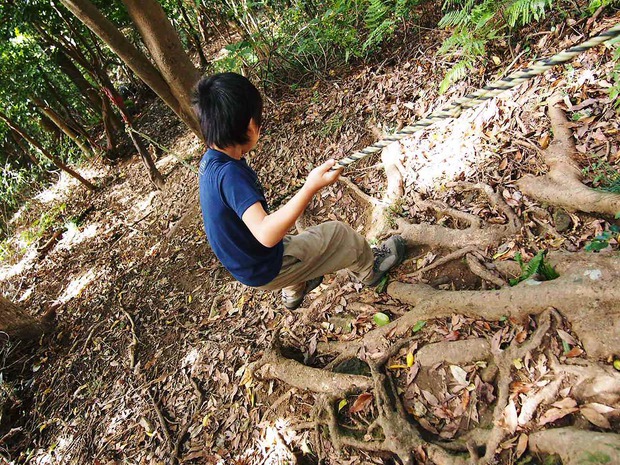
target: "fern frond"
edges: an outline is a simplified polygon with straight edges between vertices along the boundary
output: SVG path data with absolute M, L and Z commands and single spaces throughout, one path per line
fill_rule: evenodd
M 384 0 L 369 0 L 368 8 L 367 8 L 365 16 L 365 23 L 367 28 L 372 32 L 382 26 L 382 24 L 389 15 L 390 9 L 384 2 Z
M 529 24 L 533 19 L 537 21 L 545 16 L 546 8 L 550 8 L 552 4 L 552 0 L 516 0 L 506 7 L 505 14 L 506 21 L 510 27 L 515 27 L 516 24 L 523 26 Z
M 446 74 L 440 84 L 439 93 L 442 94 L 454 83 L 464 78 L 473 67 L 474 63 L 473 59 L 466 58 L 456 63 Z

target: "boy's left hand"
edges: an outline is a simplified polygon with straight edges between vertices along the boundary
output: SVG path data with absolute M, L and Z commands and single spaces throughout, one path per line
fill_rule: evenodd
M 333 171 L 329 171 L 335 166 L 336 162 L 334 159 L 330 159 L 314 169 L 310 172 L 306 181 L 306 186 L 315 192 L 337 181 L 344 169 L 341 167 Z

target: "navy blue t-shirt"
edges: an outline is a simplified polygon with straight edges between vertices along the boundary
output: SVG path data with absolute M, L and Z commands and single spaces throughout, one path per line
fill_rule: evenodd
M 246 210 L 256 202 L 260 202 L 267 213 L 268 209 L 263 191 L 256 174 L 248 165 L 245 159 L 237 160 L 217 150 L 209 149 L 202 158 L 199 171 L 199 191 L 204 224 L 209 242 L 216 255 L 228 271 L 239 281 L 249 286 L 262 286 L 273 280 L 279 273 L 282 265 L 283 247 L 282 241 L 270 248 L 263 246 L 254 236 L 241 219 Z

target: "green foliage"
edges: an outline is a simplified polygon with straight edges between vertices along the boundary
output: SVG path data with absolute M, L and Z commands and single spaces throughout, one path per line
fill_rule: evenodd
M 613 84 L 610 90 L 610 98 L 614 101 L 614 105 L 617 109 L 620 108 L 620 99 L 617 98 L 620 94 L 620 47 L 616 40 L 614 46 L 613 59 L 615 63 L 614 69 L 612 73 L 612 78 Z
M 510 33 L 516 28 L 541 20 L 553 6 L 552 0 L 446 0 L 444 4 L 445 14 L 439 22 L 439 26 L 453 31 L 451 36 L 445 40 L 438 52 L 458 59 L 440 85 L 440 92 L 445 92 L 451 84 L 465 77 L 486 54 L 488 45 L 496 39 Z
M 384 326 L 390 323 L 390 319 L 388 315 L 384 313 L 380 312 L 378 312 L 373 315 L 373 320 L 375 324 L 379 327 Z
M 619 0 L 590 0 L 590 2 L 588 6 L 588 11 L 590 14 L 594 14 L 600 7 L 605 7 L 614 5 L 618 5 L 620 3 Z
M 606 160 L 602 159 L 593 163 L 582 170 L 583 175 L 591 180 L 593 187 L 604 191 L 613 193 L 620 194 L 620 172 Z
M 509 285 L 514 286 L 519 283 L 535 276 L 543 281 L 556 279 L 559 275 L 552 266 L 545 262 L 546 251 L 539 251 L 528 263 L 524 263 L 520 253 L 515 254 L 515 259 L 519 264 L 521 268 L 521 276 L 509 280 Z
M 48 210 L 43 212 L 38 220 L 34 221 L 28 230 L 22 232 L 21 239 L 29 245 L 41 238 L 50 228 L 57 223 L 62 214 L 66 209 L 66 204 L 62 203 L 52 207 Z
M 605 231 L 598 235 L 590 242 L 583 248 L 587 251 L 596 252 L 604 249 L 608 247 L 610 240 L 615 238 L 617 239 L 620 232 L 620 227 L 616 225 L 611 225 L 608 231 Z
M 334 73 L 334 68 L 356 59 L 364 59 L 368 57 L 393 36 L 398 23 L 409 18 L 413 7 L 420 0 L 321 0 L 314 1 L 302 0 L 292 1 L 275 0 L 244 3 L 233 0 L 224 0 L 219 8 L 224 8 L 224 16 L 242 38 L 232 53 L 215 65 L 219 69 L 256 69 L 268 80 L 289 82 L 307 77 L 319 77 Z M 203 9 L 214 9 L 212 0 L 201 0 Z

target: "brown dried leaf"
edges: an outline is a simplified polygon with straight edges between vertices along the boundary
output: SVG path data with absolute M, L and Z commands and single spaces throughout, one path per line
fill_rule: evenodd
M 371 393 L 361 393 L 357 398 L 348 411 L 351 413 L 357 413 L 362 411 L 366 409 L 370 404 L 372 402 L 373 396 Z
M 577 407 L 577 403 L 574 399 L 567 397 L 559 401 L 553 403 L 552 406 L 561 409 L 572 408 Z
M 577 342 L 570 334 L 563 330 L 557 328 L 557 332 L 559 336 L 562 340 L 568 344 L 573 345 L 571 346 L 577 345 Z
M 421 393 L 425 399 L 431 406 L 435 406 L 439 405 L 439 402 L 437 398 L 430 392 L 425 390 L 421 390 Z
M 523 330 L 516 334 L 515 338 L 516 342 L 520 344 L 526 340 L 527 336 L 527 331 L 525 330 Z
M 583 416 L 590 422 L 596 426 L 605 429 L 610 429 L 611 426 L 607 418 L 597 411 L 595 409 L 587 407 L 583 407 L 580 411 Z
M 565 354 L 566 357 L 571 358 L 577 357 L 583 354 L 585 352 L 580 347 L 576 346 L 575 346 L 570 351 Z
M 518 423 L 517 421 L 518 417 L 517 414 L 516 407 L 513 400 L 511 399 L 505 409 L 502 416 L 504 427 L 512 434 L 516 431 Z
M 616 411 L 614 410 L 617 410 L 612 407 L 599 403 L 594 402 L 586 404 L 582 407 L 584 407 L 590 408 L 604 415 Z
M 550 423 L 554 422 L 562 418 L 567 415 L 571 414 L 579 410 L 578 408 L 551 408 L 544 413 L 539 420 L 538 424 L 541 426 Z
M 515 459 L 518 459 L 524 453 L 528 446 L 528 435 L 524 433 L 522 433 L 519 437 L 516 450 L 515 453 Z

